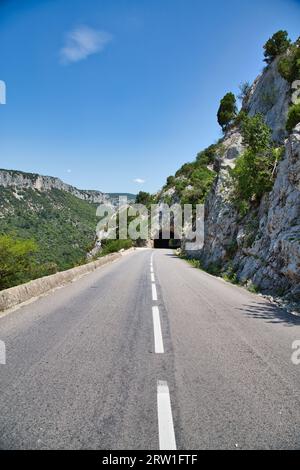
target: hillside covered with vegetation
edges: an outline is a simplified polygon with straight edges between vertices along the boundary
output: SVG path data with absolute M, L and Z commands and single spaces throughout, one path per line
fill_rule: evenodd
M 96 235 L 96 227 L 99 220 L 96 216 L 96 209 L 99 202 L 91 202 L 93 198 L 102 199 L 102 193 L 90 191 L 81 191 L 67 185 L 57 179 L 23 172 L 2 170 L 0 189 L 0 289 L 11 287 L 39 277 L 74 267 L 87 261 L 87 253 L 94 248 Z M 105 241 L 102 248 L 95 256 L 100 256 L 132 246 L 130 240 Z M 110 195 L 103 194 L 103 202 L 118 203 L 118 194 L 114 193 Z M 50 182 L 54 187 L 38 189 L 36 182 L 41 179 L 46 184 Z M 135 196 L 131 194 L 126 194 L 129 201 L 133 201 Z M 9 184 L 6 178 L 14 178 Z M 88 196 L 89 200 L 81 198 Z
M 25 189 L 8 188 L 0 187 L 0 234 L 11 237 L 15 241 L 27 243 L 30 239 L 31 245 L 30 254 L 31 268 L 24 271 L 23 276 L 16 275 L 15 283 L 36 277 L 72 267 L 84 261 L 87 251 L 91 249 L 94 243 L 97 220 L 96 215 L 96 206 L 80 199 L 64 191 L 56 189 L 44 192 L 29 188 Z M 2 280 L 1 284 L 6 287 L 7 283 Z M 11 280 L 8 285 L 15 284 Z M 5 249 L 0 245 L 0 250 Z M 8 241 L 2 238 L 2 242 Z

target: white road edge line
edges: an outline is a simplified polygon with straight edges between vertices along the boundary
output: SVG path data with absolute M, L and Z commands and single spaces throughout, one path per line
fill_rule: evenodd
M 151 272 L 151 282 L 154 283 L 155 281 L 155 277 L 153 272 Z
M 176 443 L 174 429 L 169 389 L 168 385 L 166 381 L 157 381 L 157 398 L 158 420 L 159 440 L 159 444 L 160 450 L 176 450 Z
M 152 309 L 153 323 L 154 331 L 154 335 L 155 353 L 158 354 L 163 354 L 164 352 L 163 340 L 162 336 L 161 325 L 159 310 L 157 306 L 153 306 Z
M 157 292 L 155 283 L 152 283 L 152 299 L 153 301 L 157 301 Z

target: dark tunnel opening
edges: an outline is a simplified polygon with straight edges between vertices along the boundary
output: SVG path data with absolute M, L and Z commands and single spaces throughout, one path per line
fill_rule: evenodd
M 154 239 L 154 248 L 165 249 L 172 248 L 176 249 L 181 247 L 181 243 L 180 239 L 175 239 L 174 236 L 174 232 L 172 231 L 170 231 L 170 238 L 166 239 L 163 239 L 162 236 L 162 231 L 159 232 L 159 237 L 158 239 Z

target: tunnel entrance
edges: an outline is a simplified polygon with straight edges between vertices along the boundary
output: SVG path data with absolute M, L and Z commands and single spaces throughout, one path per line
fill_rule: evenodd
M 163 239 L 162 236 L 162 231 L 160 230 L 158 239 L 154 239 L 154 248 L 158 248 L 160 249 L 164 248 L 165 249 L 172 248 L 176 249 L 181 247 L 181 243 L 180 239 L 175 239 L 174 236 L 174 232 L 172 231 L 170 231 L 170 238 L 168 239 Z

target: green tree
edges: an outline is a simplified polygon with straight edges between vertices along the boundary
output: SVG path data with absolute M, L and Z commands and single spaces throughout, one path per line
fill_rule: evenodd
M 221 126 L 223 131 L 226 131 L 233 122 L 237 114 L 236 98 L 235 97 L 233 93 L 229 92 L 224 96 L 220 102 L 220 104 L 217 115 L 218 122 L 220 126 Z
M 289 49 L 287 54 L 283 55 L 280 59 L 278 63 L 278 70 L 282 77 L 290 83 L 300 78 L 300 37 Z
M 166 184 L 168 186 L 173 186 L 175 183 L 175 177 L 171 175 L 172 176 L 167 177 Z
M 0 235 L 0 289 L 7 288 L 27 281 L 32 278 L 34 270 L 34 261 L 33 257 L 37 250 L 37 246 L 34 240 L 29 239 L 25 240 L 19 239 L 9 235 Z
M 142 191 L 141 191 L 137 194 L 135 202 L 137 204 L 142 204 L 148 207 L 154 202 L 153 197 L 150 193 Z
M 273 179 L 272 174 L 276 157 L 276 153 L 272 148 L 262 154 L 257 154 L 249 147 L 237 161 L 235 167 L 231 173 L 236 183 L 235 188 L 237 198 L 241 201 L 243 200 L 248 202 L 255 201 L 259 201 L 263 194 L 270 191 L 273 186 Z
M 196 158 L 196 162 L 200 165 L 209 165 L 214 163 L 216 156 L 217 155 L 222 153 L 222 144 L 218 143 L 219 144 L 213 144 L 203 150 L 197 154 Z
M 271 130 L 266 124 L 262 115 L 257 113 L 254 117 L 244 116 L 241 127 L 241 130 L 243 138 L 243 143 L 252 149 L 256 153 L 262 152 L 270 146 L 271 140 Z
M 231 175 L 234 181 L 234 191 L 233 200 L 242 217 L 248 212 L 251 203 L 256 203 L 260 201 L 261 197 L 272 189 L 274 181 L 277 163 L 281 156 L 281 151 L 272 147 L 271 134 L 271 130 L 265 123 L 262 115 L 258 114 L 252 117 L 246 116 L 242 123 L 241 130 L 243 138 L 243 144 L 248 147 L 243 154 L 237 159 L 235 167 L 231 171 Z
M 289 47 L 291 43 L 290 38 L 289 40 L 287 31 L 281 30 L 273 35 L 264 45 L 264 50 L 265 62 L 269 64 L 278 56 L 284 53 Z
M 287 120 L 286 124 L 286 128 L 288 132 L 292 132 L 292 131 L 299 122 L 300 124 L 300 103 L 293 105 L 289 108 Z

